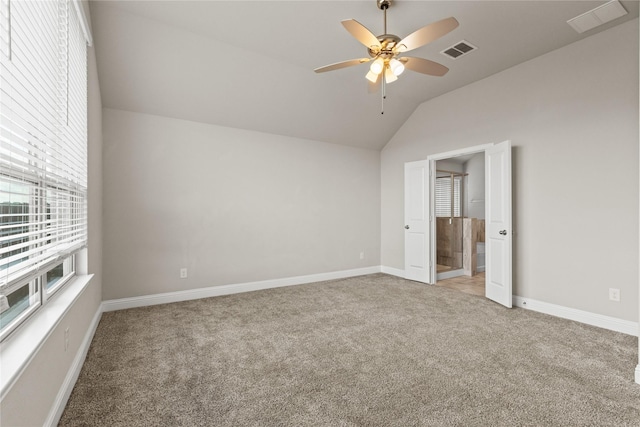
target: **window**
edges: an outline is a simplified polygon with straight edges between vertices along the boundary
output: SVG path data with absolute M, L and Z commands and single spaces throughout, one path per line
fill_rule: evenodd
M 436 179 L 435 186 L 436 208 L 436 217 L 460 217 L 462 214 L 462 176 L 448 175 L 450 176 L 438 177 Z
M 0 300 L 0 338 L 4 338 L 71 278 L 75 270 L 75 253 L 87 245 L 87 85 L 86 38 L 79 4 L 66 0 L 20 1 L 0 0 Z

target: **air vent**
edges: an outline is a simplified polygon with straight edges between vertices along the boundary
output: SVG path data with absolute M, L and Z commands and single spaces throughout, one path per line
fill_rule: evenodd
M 466 54 L 477 49 L 477 47 L 472 45 L 468 42 L 463 40 L 464 41 L 459 42 L 452 46 L 440 52 L 453 59 L 457 59 Z
M 604 24 L 627 14 L 627 12 L 621 4 L 616 0 L 612 0 L 604 4 L 580 15 L 567 21 L 567 23 L 579 33 L 582 33 Z

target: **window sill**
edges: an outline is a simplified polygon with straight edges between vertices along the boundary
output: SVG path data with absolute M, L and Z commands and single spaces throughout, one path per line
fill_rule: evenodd
M 20 326 L 0 344 L 0 364 L 2 368 L 2 374 L 0 378 L 0 400 L 3 399 L 12 386 L 26 368 L 64 316 L 87 287 L 93 275 L 82 275 L 76 277 L 62 289 L 57 292 L 49 301 Z

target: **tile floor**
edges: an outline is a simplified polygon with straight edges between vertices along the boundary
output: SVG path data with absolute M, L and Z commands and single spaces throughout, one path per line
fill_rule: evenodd
M 472 277 L 468 276 L 461 276 L 437 281 L 435 285 L 457 290 L 462 292 L 474 295 L 483 296 L 485 295 L 485 273 L 481 272 Z
M 438 264 L 437 265 L 437 270 L 436 268 L 437 273 L 439 273 L 451 270 L 452 268 L 449 266 Z

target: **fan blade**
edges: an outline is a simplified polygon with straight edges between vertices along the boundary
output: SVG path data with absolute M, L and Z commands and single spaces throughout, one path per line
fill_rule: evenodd
M 356 65 L 370 61 L 370 58 L 360 58 L 358 59 L 354 59 L 340 62 L 332 64 L 317 68 L 314 71 L 317 73 L 327 72 Z
M 424 74 L 435 76 L 443 76 L 450 70 L 445 66 L 436 62 L 421 58 L 413 57 L 404 57 L 399 59 L 403 63 L 407 69 Z
M 403 39 L 397 44 L 399 52 L 406 52 L 415 49 L 433 41 L 445 35 L 457 27 L 458 27 L 459 23 L 453 16 L 428 25 L 417 30 Z
M 373 94 L 377 93 L 380 89 L 382 80 L 381 77 L 381 73 L 374 82 L 368 81 L 368 93 Z
M 343 25 L 351 35 L 368 48 L 380 48 L 381 44 L 375 35 L 363 25 L 357 21 L 352 19 L 340 21 Z

